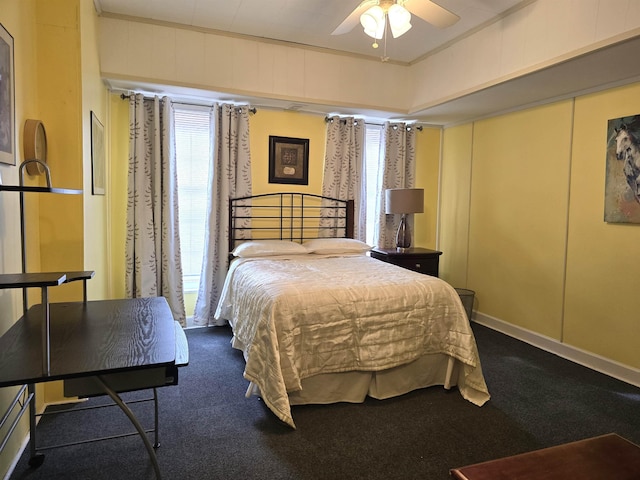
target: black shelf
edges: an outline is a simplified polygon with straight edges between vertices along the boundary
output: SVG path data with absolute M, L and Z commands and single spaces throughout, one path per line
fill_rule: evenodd
M 42 287 L 57 286 L 66 282 L 66 275 L 63 273 L 52 272 L 50 273 L 27 273 L 5 274 L 0 274 L 0 289 L 2 289 L 36 287 Z
M 0 191 L 23 192 L 49 193 L 64 194 L 81 194 L 82 190 L 75 189 L 57 188 L 52 187 L 32 186 L 8 185 L 0 185 Z

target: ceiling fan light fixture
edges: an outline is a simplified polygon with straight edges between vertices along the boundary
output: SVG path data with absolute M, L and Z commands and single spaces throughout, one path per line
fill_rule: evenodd
M 360 20 L 366 34 L 375 39 L 382 39 L 384 33 L 386 21 L 384 10 L 379 5 L 375 5 L 370 8 L 361 15 Z
M 409 30 L 412 26 L 410 22 L 411 20 L 411 13 L 404 7 L 396 3 L 389 7 L 387 14 L 391 31 L 394 38 L 398 38 Z

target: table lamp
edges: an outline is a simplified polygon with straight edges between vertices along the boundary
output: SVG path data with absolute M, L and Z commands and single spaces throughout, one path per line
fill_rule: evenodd
M 386 201 L 385 204 L 385 214 L 400 214 L 402 215 L 396 236 L 396 249 L 401 252 L 407 249 L 411 246 L 411 233 L 410 228 L 407 222 L 407 215 L 415 213 L 424 213 L 424 189 L 414 188 L 395 188 L 385 190 Z

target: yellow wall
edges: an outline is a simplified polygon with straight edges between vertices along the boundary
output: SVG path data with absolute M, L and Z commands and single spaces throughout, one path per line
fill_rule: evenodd
M 83 242 L 84 248 L 83 269 L 95 271 L 95 276 L 87 285 L 87 292 L 90 300 L 107 298 L 110 280 L 107 258 L 108 250 L 108 241 L 107 202 L 111 193 L 107 187 L 105 195 L 92 195 L 91 117 L 93 111 L 105 129 L 105 139 L 109 136 L 109 121 L 107 104 L 108 92 L 101 79 L 97 44 L 98 40 L 98 20 L 92 0 L 84 0 L 79 3 L 81 24 L 80 37 L 81 59 L 82 97 L 81 115 L 79 121 L 82 131 L 82 147 L 84 218 Z M 109 152 L 105 150 L 105 174 L 108 175 Z M 105 147 L 109 147 L 109 142 L 105 142 Z
M 48 163 L 51 169 L 52 185 L 60 187 L 78 189 L 83 189 L 81 101 L 81 82 L 79 36 L 79 0 L 36 0 L 36 16 L 37 88 L 39 117 L 45 126 L 47 133 Z M 40 209 L 40 240 L 41 269 L 45 271 L 83 270 L 83 195 L 39 195 Z M 80 299 L 81 284 L 64 285 L 51 291 L 51 301 L 66 301 Z
M 469 228 L 469 218 L 471 182 L 472 139 L 473 125 L 469 124 L 447 129 L 443 133 L 443 156 L 441 172 L 440 187 L 441 192 L 440 201 L 439 246 L 443 253 L 440 258 L 440 272 L 439 276 L 449 283 L 457 287 L 467 288 L 467 271 Z
M 414 246 L 433 249 L 437 249 L 437 233 L 439 186 L 440 175 L 439 171 L 440 167 L 439 163 L 440 155 L 442 128 L 426 127 L 421 131 L 417 131 L 416 136 L 416 187 L 424 189 L 424 213 L 414 215 L 414 238 L 412 242 Z
M 640 84 L 632 86 L 512 113 L 445 130 L 442 162 L 441 245 L 443 252 L 443 277 L 455 285 L 470 288 L 476 292 L 476 309 L 482 314 L 633 368 L 640 368 L 637 340 L 640 329 L 637 319 L 636 291 L 638 283 L 635 274 L 640 266 L 640 256 L 634 252 L 640 241 L 640 226 L 607 224 L 603 222 L 607 119 L 637 114 L 640 110 Z
M 262 109 L 250 118 L 250 141 L 252 168 L 252 188 L 253 194 L 259 194 L 277 192 L 298 192 L 320 194 L 322 183 L 326 128 L 323 116 L 305 114 L 297 112 L 285 112 Z M 269 173 L 269 135 L 309 139 L 309 185 L 294 185 L 272 184 L 268 183 Z
M 509 318 L 516 325 L 559 339 L 562 305 L 562 292 L 566 231 L 570 157 L 570 137 L 572 101 L 557 104 L 477 122 L 474 127 L 473 146 L 473 165 L 469 236 L 469 285 L 478 295 L 478 309 L 497 318 Z
M 110 158 L 107 183 L 108 197 L 108 220 L 110 225 L 108 255 L 108 261 L 111 280 L 109 298 L 125 298 L 125 250 L 126 228 L 127 191 L 129 136 L 129 102 L 121 99 L 119 94 L 111 94 L 109 98 L 109 130 L 111 134 L 110 151 Z
M 638 308 L 638 273 L 640 269 L 640 255 L 637 250 L 640 243 L 640 225 L 622 224 L 608 224 L 604 222 L 604 199 L 607 120 L 640 113 L 640 84 L 578 98 L 576 102 L 573 134 L 569 218 L 563 339 L 566 343 L 640 369 L 640 350 L 638 346 L 640 327 Z

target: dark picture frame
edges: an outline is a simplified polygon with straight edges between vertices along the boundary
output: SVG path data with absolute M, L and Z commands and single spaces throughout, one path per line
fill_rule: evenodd
M 0 22 L 0 162 L 5 164 L 16 165 L 15 124 L 15 80 L 14 57 L 14 39 Z
M 307 139 L 273 136 L 269 136 L 269 183 L 308 185 L 309 140 Z
M 92 195 L 105 195 L 105 182 L 106 178 L 105 173 L 105 152 L 104 127 L 92 110 L 91 113 L 91 148 L 92 170 Z

